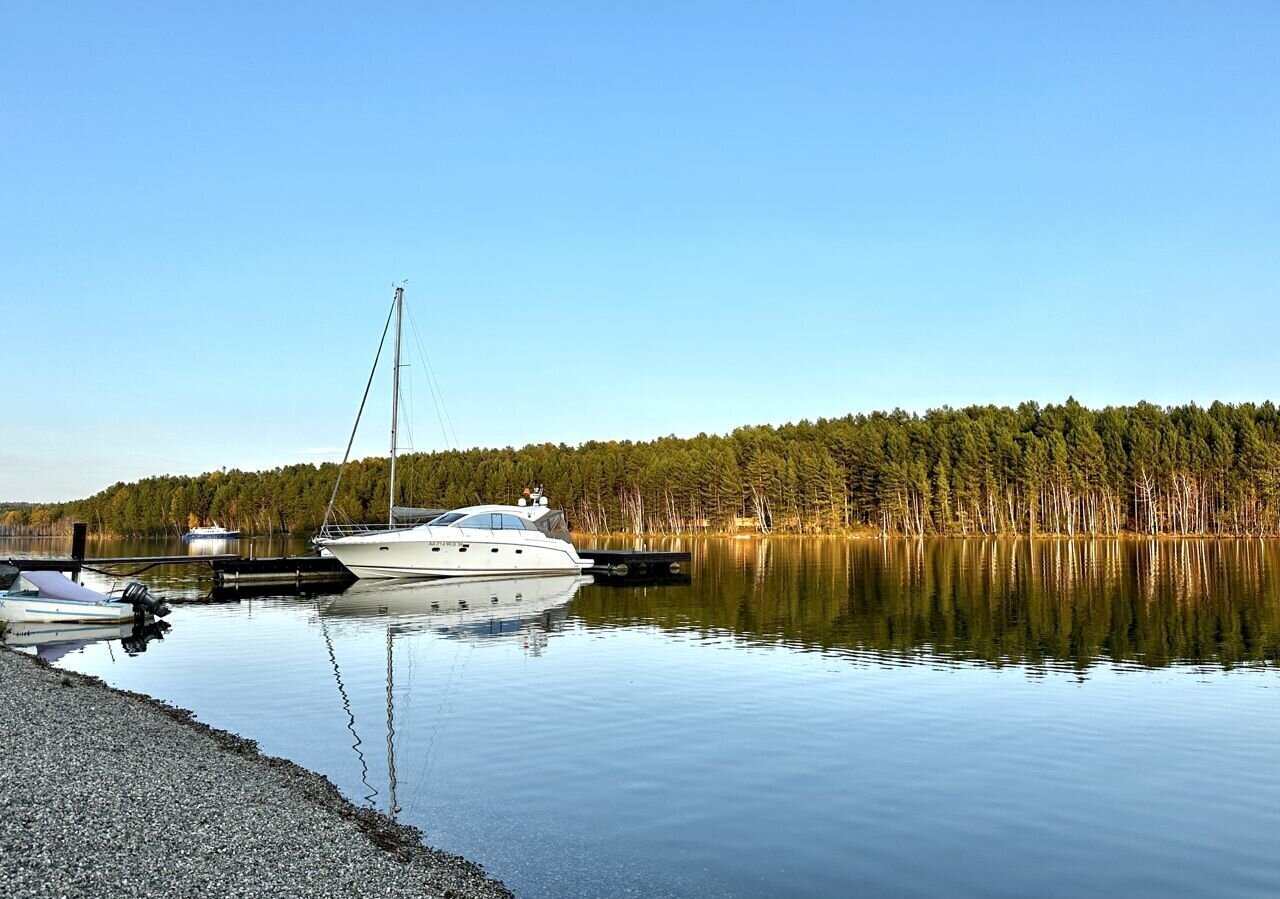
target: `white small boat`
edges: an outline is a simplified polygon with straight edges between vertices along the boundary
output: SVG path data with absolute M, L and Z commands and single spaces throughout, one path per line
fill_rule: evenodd
M 241 533 L 237 530 L 231 530 L 215 525 L 193 528 L 181 537 L 185 541 L 204 539 L 227 540 L 238 538 Z
M 15 569 L 6 569 L 17 574 L 6 589 L 0 590 L 0 620 L 16 622 L 58 622 L 62 623 L 125 622 L 149 615 L 162 617 L 170 612 L 161 600 L 151 596 L 143 585 L 134 582 L 127 586 L 118 600 L 77 584 L 59 572 L 47 571 L 32 571 L 17 573 Z

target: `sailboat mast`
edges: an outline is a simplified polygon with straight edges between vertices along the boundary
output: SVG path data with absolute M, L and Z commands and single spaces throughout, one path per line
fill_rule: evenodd
M 394 348 L 392 408 L 391 413 L 390 458 L 389 525 L 394 527 L 396 457 L 397 451 L 397 417 L 398 413 L 401 358 L 401 335 L 403 300 L 403 287 L 397 287 L 395 293 L 395 304 L 396 324 Z

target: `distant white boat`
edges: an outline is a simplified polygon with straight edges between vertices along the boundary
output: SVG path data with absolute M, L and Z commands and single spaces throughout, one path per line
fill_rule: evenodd
M 15 573 L 6 589 L 0 590 L 0 620 L 18 622 L 103 623 L 131 621 L 149 615 L 162 617 L 170 612 L 161 600 L 150 595 L 143 585 L 134 582 L 127 586 L 118 600 L 75 583 L 61 573 L 49 571 L 30 571 L 18 574 L 16 569 L 6 569 Z
M 241 533 L 237 530 L 230 530 L 216 525 L 193 528 L 181 537 L 185 541 L 201 539 L 220 539 L 225 540 L 238 538 Z

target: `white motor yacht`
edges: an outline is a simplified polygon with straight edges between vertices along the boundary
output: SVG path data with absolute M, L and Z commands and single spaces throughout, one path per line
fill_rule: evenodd
M 540 488 L 516 505 L 475 505 L 438 514 L 432 510 L 404 508 L 396 505 L 397 433 L 404 289 L 397 286 L 382 339 L 395 321 L 391 419 L 389 504 L 386 524 L 349 525 L 333 523 L 335 505 L 342 477 L 381 354 L 381 341 L 352 432 L 327 506 L 319 535 L 312 541 L 322 555 L 331 554 L 358 578 L 448 577 L 490 575 L 578 574 L 594 564 L 579 557 L 570 541 L 563 512 L 550 509 Z M 405 519 L 432 516 L 424 525 L 400 526 Z
M 448 577 L 486 575 L 513 575 L 579 573 L 594 564 L 579 557 L 570 541 L 562 512 L 548 508 L 546 498 L 535 493 L 530 502 L 520 501 L 520 505 L 479 505 L 452 510 L 420 526 L 315 540 L 317 546 L 331 553 L 358 578 Z

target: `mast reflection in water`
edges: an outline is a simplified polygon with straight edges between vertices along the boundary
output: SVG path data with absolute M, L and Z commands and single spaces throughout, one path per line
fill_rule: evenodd
M 408 637 L 427 630 L 436 635 L 464 640 L 492 640 L 496 638 L 519 638 L 530 655 L 540 655 L 546 644 L 545 633 L 555 622 L 563 621 L 565 608 L 580 587 L 593 581 L 577 574 L 515 578 L 379 579 L 356 581 L 341 594 L 321 604 L 320 618 L 339 691 L 361 769 L 361 780 L 368 791 L 363 798 L 374 806 L 379 792 L 368 781 L 368 767 L 327 627 L 332 619 L 370 619 L 386 627 L 386 707 L 387 811 L 394 819 L 402 810 L 397 797 L 394 648 L 397 635 Z M 419 784 L 425 781 L 437 734 L 433 732 Z

